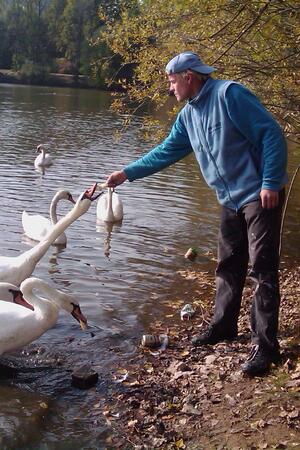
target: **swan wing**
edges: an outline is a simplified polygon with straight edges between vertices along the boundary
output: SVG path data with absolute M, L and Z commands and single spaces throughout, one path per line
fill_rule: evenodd
M 43 159 L 43 155 L 41 152 L 35 159 L 34 163 L 35 167 L 48 166 L 52 165 L 53 161 L 52 162 L 52 157 L 48 154 L 47 153 Z
M 2 301 L 0 301 L 0 355 L 4 353 L 10 352 L 18 349 L 29 343 L 39 335 L 35 326 L 34 321 L 35 317 L 34 312 L 19 305 Z
M 22 223 L 24 232 L 26 236 L 33 240 L 40 241 L 46 239 L 49 234 L 53 229 L 53 225 L 49 219 L 41 215 L 30 215 L 25 211 L 23 211 L 22 216 Z M 65 233 L 63 233 L 53 242 L 56 244 L 66 244 L 67 240 Z
M 30 215 L 25 211 L 23 211 L 22 216 L 22 224 L 24 232 L 28 237 L 34 240 L 39 241 L 44 239 L 52 229 L 52 225 L 50 220 L 41 215 Z
M 53 164 L 53 162 L 52 157 L 48 154 L 46 154 L 44 160 L 44 165 L 48 165 L 48 166 Z
M 49 312 L 49 316 L 41 314 L 40 312 L 33 311 L 16 304 L 0 301 L 0 354 L 8 353 L 22 348 L 35 340 L 39 337 L 56 323 L 58 315 L 58 310 L 54 307 Z
M 35 167 L 39 167 L 41 165 L 42 161 L 43 157 L 42 159 L 42 154 L 39 154 L 35 159 L 34 163 Z
M 104 221 L 107 219 L 108 198 L 108 194 L 103 194 L 99 199 L 97 203 L 97 218 Z

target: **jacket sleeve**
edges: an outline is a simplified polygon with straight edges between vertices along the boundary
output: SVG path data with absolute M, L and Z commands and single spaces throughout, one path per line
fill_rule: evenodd
M 273 117 L 260 102 L 258 98 L 249 90 L 240 84 L 234 83 L 229 86 L 225 95 L 225 100 L 229 115 L 235 126 L 262 154 L 262 171 L 262 189 L 280 190 L 286 180 L 287 150 L 287 144 L 282 130 L 279 125 Z
M 124 170 L 129 181 L 134 181 L 135 179 L 142 178 L 155 173 L 176 162 L 183 158 L 193 151 L 190 142 L 187 132 L 179 114 L 173 126 L 169 135 L 162 143 L 134 162 L 125 167 Z

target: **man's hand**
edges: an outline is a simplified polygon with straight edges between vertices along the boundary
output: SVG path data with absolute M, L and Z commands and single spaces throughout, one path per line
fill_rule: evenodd
M 274 191 L 266 189 L 262 189 L 260 193 L 261 203 L 262 201 L 262 207 L 266 209 L 270 209 L 275 208 L 278 204 L 279 200 L 279 196 L 277 191 Z
M 127 177 L 124 171 L 122 170 L 120 171 L 116 171 L 109 175 L 106 181 L 108 187 L 112 187 L 113 188 L 121 184 L 127 180 Z

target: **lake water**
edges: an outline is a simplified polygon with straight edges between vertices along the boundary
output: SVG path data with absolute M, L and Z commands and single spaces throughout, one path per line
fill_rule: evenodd
M 117 190 L 124 203 L 124 219 L 121 225 L 108 229 L 96 222 L 96 204 L 67 230 L 68 242 L 65 249 L 51 248 L 37 266 L 34 275 L 65 291 L 75 295 L 89 321 L 90 328 L 83 333 L 71 316 L 61 313 L 57 326 L 33 344 L 17 358 L 20 363 L 37 369 L 20 375 L 12 382 L 0 381 L 0 430 L 9 423 L 18 449 L 60 449 L 103 448 L 107 431 L 104 423 L 94 421 L 92 407 L 113 389 L 112 375 L 136 350 L 142 334 L 146 333 L 153 320 L 167 316 L 168 306 L 162 299 L 175 297 L 181 279 L 177 272 L 191 266 L 196 269 L 214 271 L 219 209 L 214 193 L 205 186 L 193 155 L 150 178 L 122 185 Z M 122 131 L 120 141 L 115 139 L 116 132 L 121 132 L 123 118 L 109 111 L 110 95 L 96 91 L 10 85 L 0 84 L 0 131 L 1 255 L 14 256 L 28 249 L 29 245 L 23 235 L 21 219 L 22 211 L 47 215 L 51 199 L 58 189 L 69 189 L 75 197 L 96 181 L 104 181 L 109 173 L 119 169 L 149 149 L 149 145 L 140 135 L 142 119 L 137 117 L 126 131 Z M 299 264 L 300 210 L 300 175 L 298 175 L 291 195 L 286 217 L 283 238 L 283 266 Z M 70 386 L 70 370 L 88 361 L 98 370 L 100 380 L 95 390 L 80 391 Z M 42 174 L 34 169 L 33 162 L 36 155 L 36 145 L 43 143 L 54 158 L 54 164 Z M 184 254 L 191 245 L 199 249 L 198 259 L 192 263 L 184 259 Z M 297 164 L 296 148 L 290 147 L 289 172 L 291 176 Z M 24 411 L 35 420 L 24 434 L 24 428 L 17 431 L 24 421 Z M 59 205 L 59 214 L 65 214 L 71 206 L 64 202 Z

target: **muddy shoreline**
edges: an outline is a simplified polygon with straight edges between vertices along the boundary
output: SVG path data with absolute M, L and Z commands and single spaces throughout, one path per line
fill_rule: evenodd
M 195 271 L 191 269 L 178 273 L 182 278 L 182 290 L 176 299 L 166 298 L 170 306 L 170 315 L 154 323 L 148 333 L 163 334 L 168 333 L 170 345 L 165 351 L 143 348 L 139 342 L 137 355 L 125 365 L 116 369 L 112 375 L 119 388 L 118 393 L 102 402 L 99 412 L 99 421 L 105 419 L 112 432 L 107 439 L 107 448 L 151 450 L 158 449 L 220 450 L 257 449 L 287 449 L 300 448 L 300 413 L 299 408 L 300 386 L 300 324 L 299 320 L 300 292 L 300 267 L 282 270 L 280 274 L 282 302 L 281 306 L 279 338 L 281 347 L 282 361 L 280 365 L 272 367 L 270 373 L 262 377 L 248 378 L 241 373 L 240 365 L 248 355 L 250 348 L 249 309 L 253 288 L 249 283 L 244 292 L 238 339 L 232 343 L 226 342 L 203 348 L 193 348 L 190 343 L 190 337 L 206 327 L 210 317 L 213 304 L 208 305 L 200 300 L 214 295 L 214 278 L 211 273 Z M 178 313 L 187 299 L 196 309 L 195 317 L 187 322 L 178 321 Z

